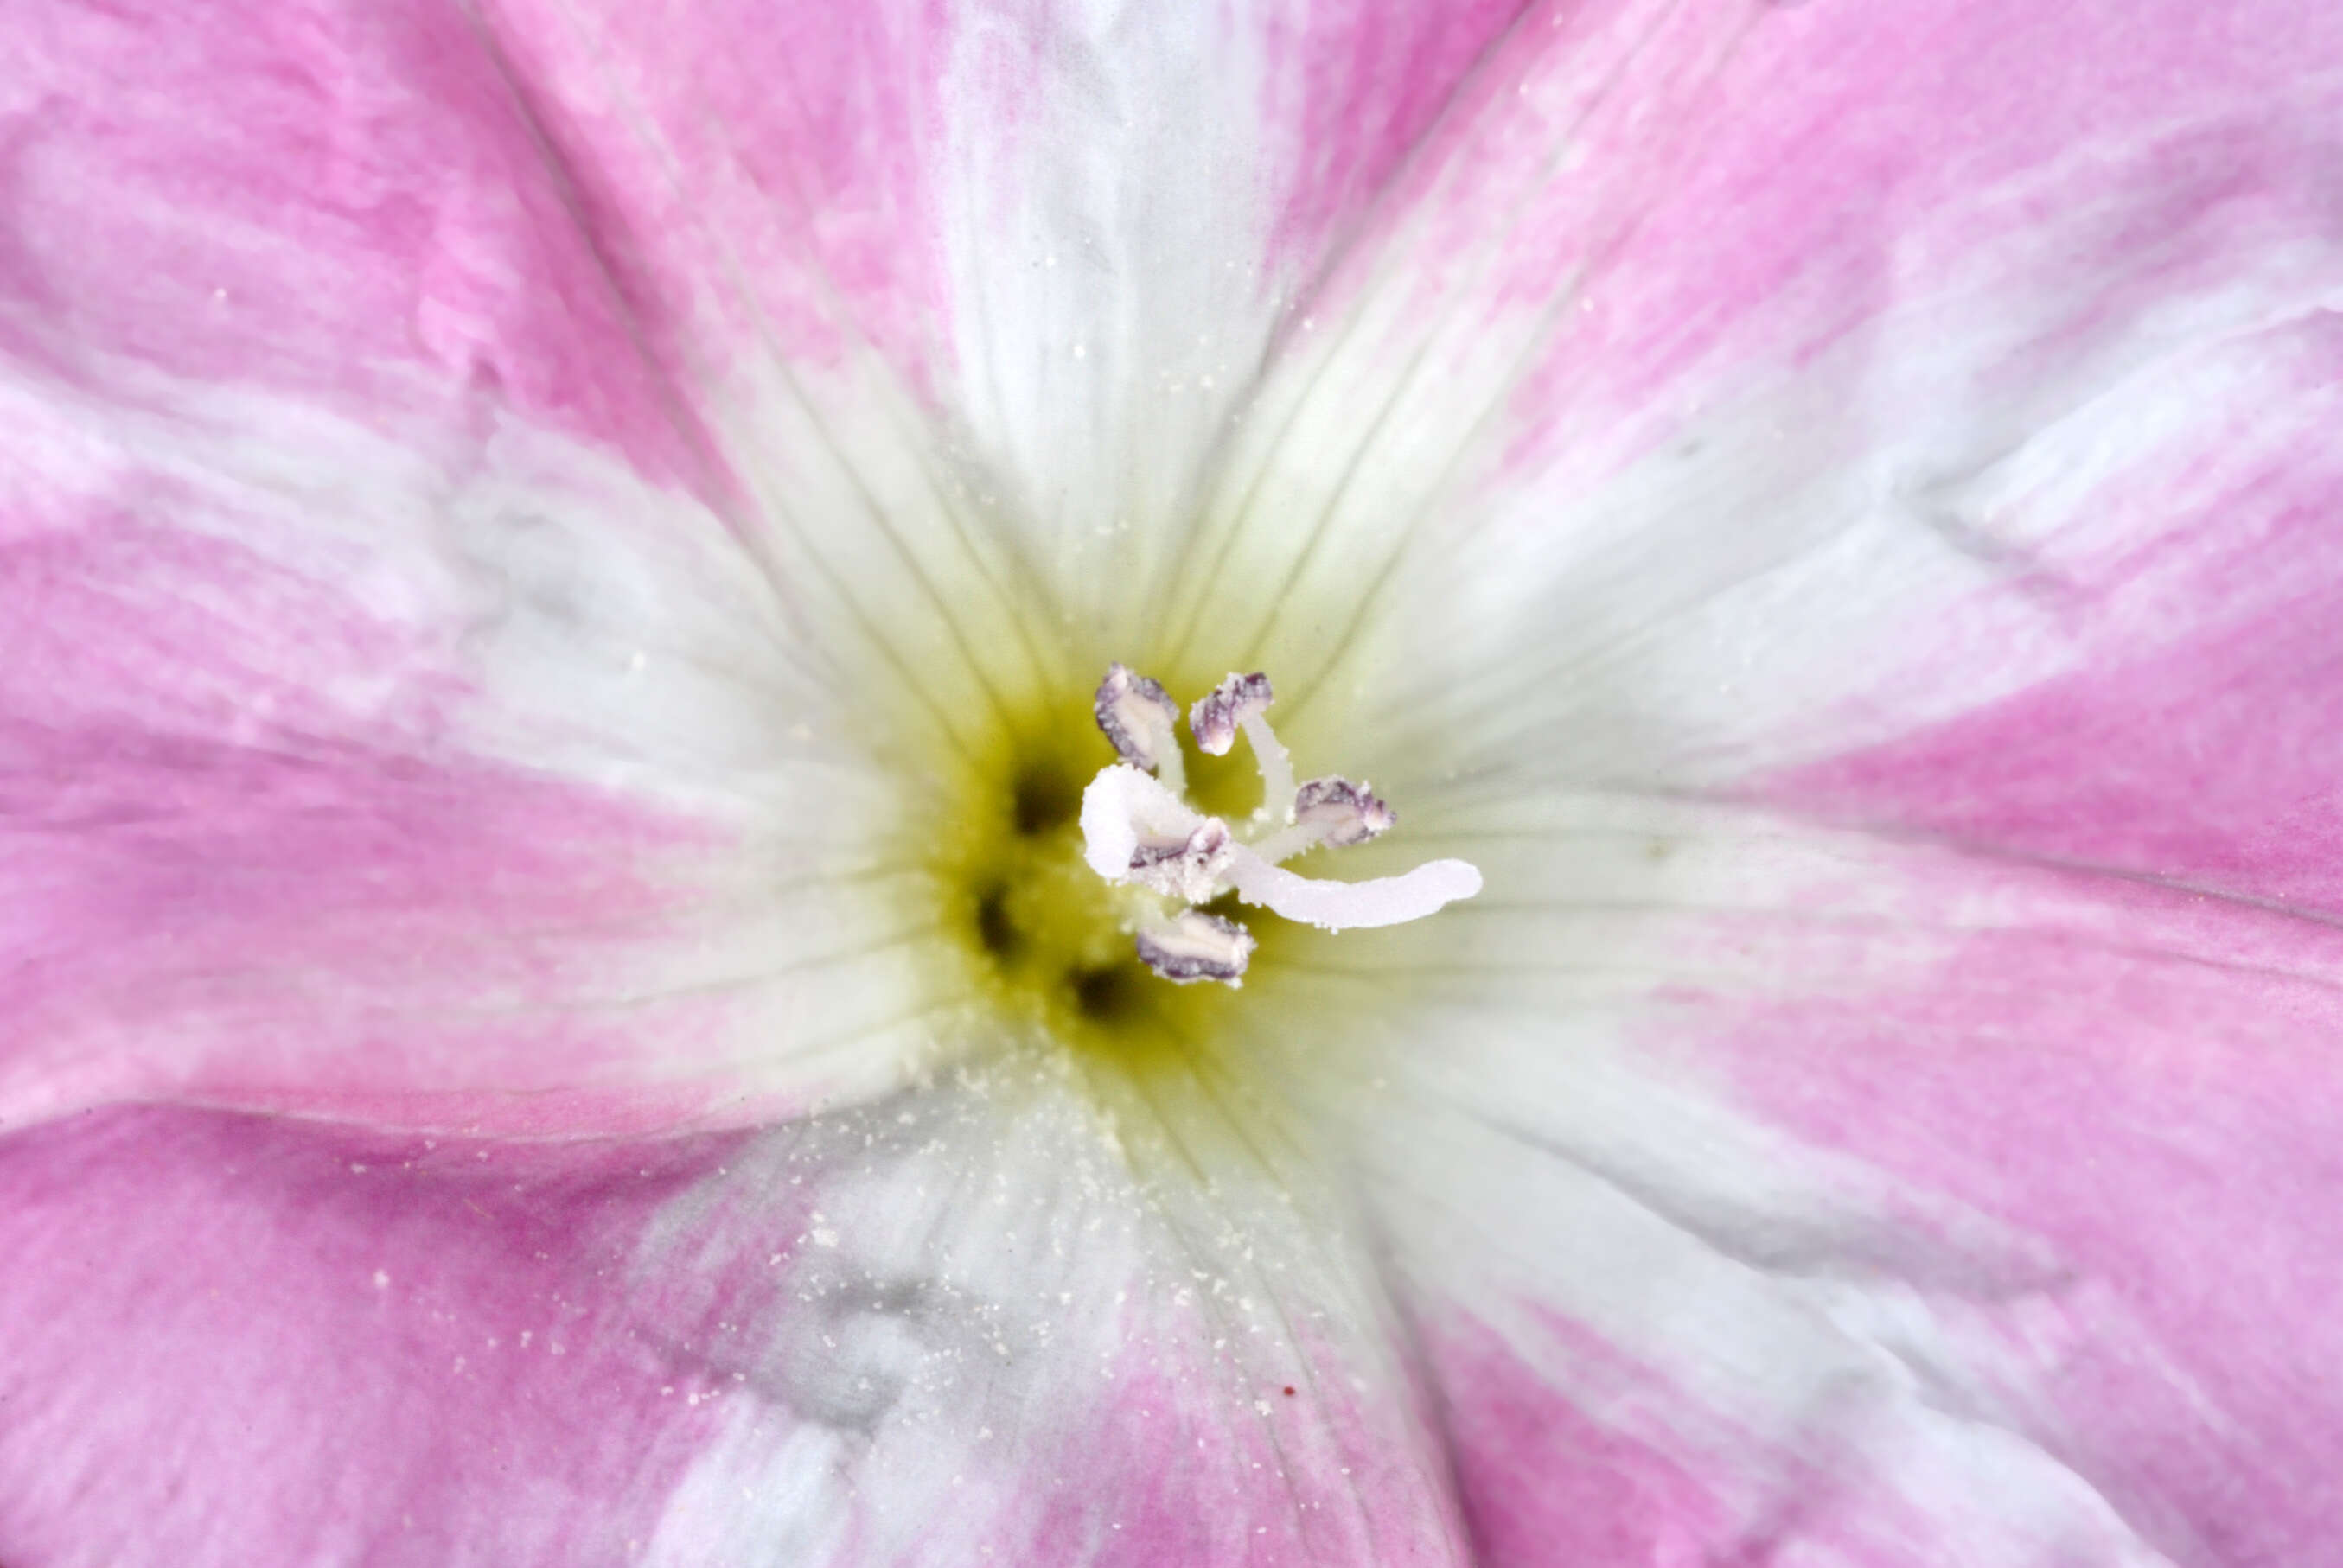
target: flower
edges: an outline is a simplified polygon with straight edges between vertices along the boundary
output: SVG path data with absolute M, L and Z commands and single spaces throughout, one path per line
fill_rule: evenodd
M 2343 1531 L 2334 1182 L 2342 878 L 2338 185 L 2343 13 L 2288 0 L 1185 4 L 649 0 L 56 0 L 5 18 L 0 218 L 0 1563 L 2268 1563 L 2306 1562 Z M 1118 662 L 1192 702 L 1232 672 L 1272 677 L 1279 743 L 1388 833 L 1298 865 L 1348 880 L 1470 860 L 1482 892 L 1412 925 L 1328 934 L 1249 910 L 1242 989 L 1151 976 L 1121 899 L 1081 857 L 1100 676 Z M 1252 766 L 1197 755 L 1177 825 L 1242 822 Z M 1236 863 L 1233 834 L 1172 848 L 1203 903 Z M 1108 784 L 1136 850 L 1143 759 Z

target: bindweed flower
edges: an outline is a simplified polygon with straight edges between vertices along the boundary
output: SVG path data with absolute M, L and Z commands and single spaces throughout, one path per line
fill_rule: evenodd
M 2343 1535 L 2343 9 L 2308 0 L 42 0 L 0 23 L 0 1564 L 1229 1565 L 2262 1565 L 2318 1562 Z

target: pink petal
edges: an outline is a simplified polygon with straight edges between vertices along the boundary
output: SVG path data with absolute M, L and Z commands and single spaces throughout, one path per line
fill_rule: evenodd
M 498 405 L 618 449 L 662 477 L 704 471 L 668 394 L 647 370 L 630 309 L 528 111 L 474 27 L 454 7 L 405 3 L 352 7 L 305 1 L 193 18 L 170 6 L 56 5 L 16 15 L 4 26 L 14 91 L 1 151 L 10 235 L 0 253 L 0 347 L 73 385 L 136 390 L 139 368 L 311 395 L 347 409 L 471 421 Z
M 14 1561 L 42 1564 L 387 1562 L 568 1564 L 636 1560 L 656 1532 L 668 1492 L 741 1394 L 716 1380 L 703 1351 L 669 1335 L 658 1287 L 613 1276 L 662 1205 L 723 1158 L 721 1144 L 552 1150 L 358 1138 L 252 1119 L 126 1109 L 20 1134 L 0 1148 L 0 1225 L 11 1266 L 0 1275 L 0 1394 L 11 1414 L 0 1434 L 0 1530 Z
M 1670 1449 L 1666 1435 L 1638 1435 L 1632 1419 L 1635 1405 L 1649 1403 L 1653 1380 L 1589 1375 L 1604 1365 L 1598 1349 L 1574 1369 L 1574 1392 L 1566 1396 L 1551 1386 L 1548 1369 L 1516 1355 L 1495 1332 L 1466 1320 L 1448 1326 L 1429 1352 L 1443 1392 L 1446 1427 L 1461 1496 L 1483 1563 L 1497 1568 L 1602 1562 L 1672 1568 L 1733 1547 L 1728 1510 L 1713 1483 Z M 1608 1422 L 1590 1408 L 1610 1405 Z
M 379 752 L 305 758 L 99 729 L 60 731 L 17 726 L 4 737 L 14 779 L 1 883 L 12 918 L 0 925 L 13 1041 L 0 1061 L 0 1114 L 14 1122 L 111 1099 L 147 1095 L 323 1111 L 371 1121 L 524 1128 L 654 1124 L 694 1114 L 710 1091 L 688 1084 L 648 1092 L 627 1061 L 640 1061 L 639 1018 L 583 1010 L 575 964 L 599 947 L 610 962 L 628 929 L 656 932 L 676 900 L 636 868 L 690 842 L 683 829 L 584 791 L 481 767 L 429 766 Z M 677 1030 L 710 1026 L 707 1008 L 667 1009 Z M 584 910 L 603 924 L 598 934 L 578 932 Z
M 510 0 L 488 8 L 476 46 L 508 75 L 513 97 L 528 110 L 544 157 L 569 182 L 572 211 L 593 241 L 653 356 L 702 387 L 746 355 L 818 363 L 874 346 L 917 380 L 934 349 L 944 288 L 933 232 L 934 96 L 950 40 L 950 16 L 943 6 L 856 5 L 830 0 L 778 10 L 737 0 L 677 8 L 617 0 Z

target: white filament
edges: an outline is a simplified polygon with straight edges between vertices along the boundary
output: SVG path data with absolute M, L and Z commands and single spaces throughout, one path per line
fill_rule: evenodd
M 1273 825 L 1290 821 L 1298 789 L 1289 753 L 1274 735 L 1263 715 L 1250 712 L 1240 720 L 1240 727 L 1245 735 L 1262 781 L 1263 798 L 1254 819 Z

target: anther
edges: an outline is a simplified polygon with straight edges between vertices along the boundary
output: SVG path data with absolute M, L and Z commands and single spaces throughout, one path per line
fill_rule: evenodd
M 1265 711 L 1273 700 L 1273 691 L 1267 675 L 1258 672 L 1248 675 L 1232 673 L 1217 688 L 1192 706 L 1190 716 L 1191 728 L 1200 749 L 1212 756 L 1225 756 L 1231 749 L 1241 723 Z
M 1270 727 L 1264 715 L 1273 700 L 1273 689 L 1265 673 L 1242 674 L 1232 672 L 1220 686 L 1191 708 L 1190 722 L 1200 749 L 1212 755 L 1225 755 L 1232 747 L 1234 736 L 1241 729 L 1246 738 L 1262 781 L 1263 795 L 1254 820 L 1272 826 L 1290 820 L 1295 792 L 1293 770 L 1289 755 Z
M 1206 819 L 1181 839 L 1173 841 L 1142 839 L 1131 854 L 1129 879 L 1189 904 L 1206 902 L 1217 894 L 1232 866 L 1235 846 L 1226 824 L 1217 819 Z
M 1363 843 L 1382 835 L 1396 824 L 1395 812 L 1363 784 L 1354 785 L 1338 776 L 1307 781 L 1300 786 L 1294 806 L 1294 825 L 1314 829 L 1316 841 L 1332 848 L 1345 848 Z
M 1177 739 L 1179 708 L 1161 685 L 1118 662 L 1111 665 L 1093 697 L 1095 721 L 1123 760 L 1163 778 L 1175 793 L 1184 789 L 1184 767 Z
M 1337 776 L 1305 782 L 1296 792 L 1291 825 L 1254 839 L 1249 847 L 1263 860 L 1273 865 L 1321 845 L 1332 849 L 1349 848 L 1377 838 L 1395 825 L 1395 813 L 1363 784 L 1354 785 Z
M 1192 908 L 1159 925 L 1141 929 L 1136 938 L 1138 955 L 1157 975 L 1180 984 L 1210 979 L 1239 986 L 1256 941 L 1241 925 Z

